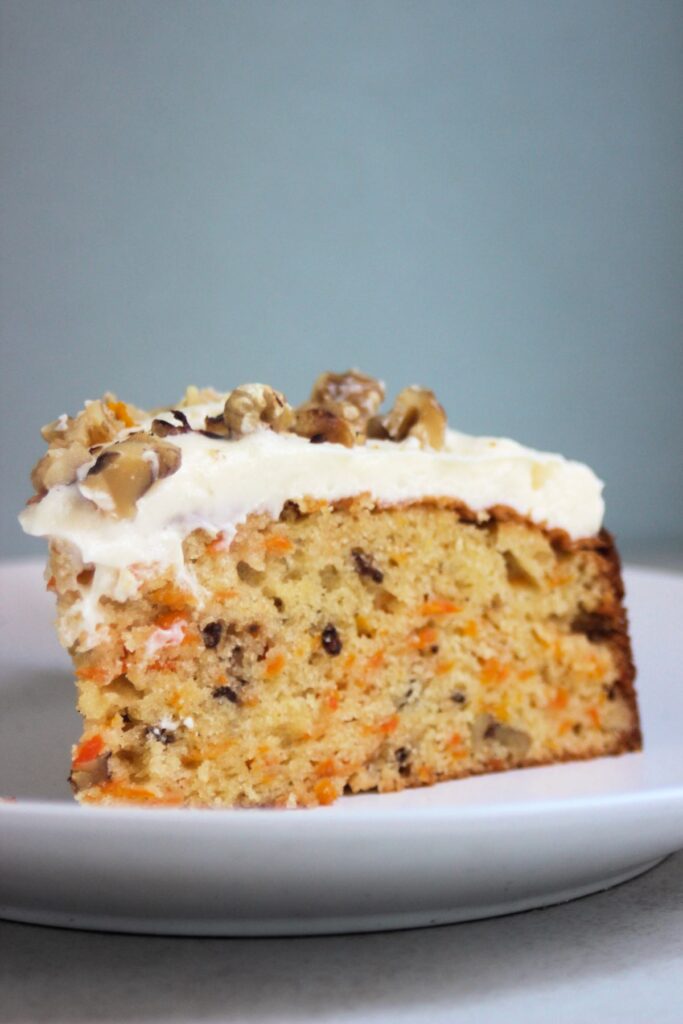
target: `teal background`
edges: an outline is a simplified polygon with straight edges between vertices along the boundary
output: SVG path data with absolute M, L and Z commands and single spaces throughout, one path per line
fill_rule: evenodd
M 43 545 L 22 536 L 14 516 L 28 494 L 27 471 L 42 450 L 39 425 L 109 389 L 143 406 L 175 400 L 190 382 L 224 387 L 264 379 L 299 401 L 318 370 L 355 365 L 384 377 L 391 392 L 415 380 L 436 388 L 454 426 L 470 432 L 500 433 L 588 461 L 607 482 L 608 521 L 627 553 L 643 542 L 683 546 L 683 179 L 683 5 L 678 2 L 483 0 L 240 2 L 18 0 L 2 3 L 0 70 L 2 188 L 1 554 L 39 553 Z

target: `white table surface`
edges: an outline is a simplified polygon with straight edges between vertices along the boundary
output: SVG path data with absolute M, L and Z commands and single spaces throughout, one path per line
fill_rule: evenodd
M 79 932 L 0 922 L 0 1022 L 232 1021 L 289 1024 L 293 1022 L 430 1022 L 557 1024 L 584 1022 L 632 1024 L 679 1024 L 683 1019 L 683 853 L 676 854 L 638 879 L 617 888 L 561 906 L 485 921 L 404 932 L 301 939 L 203 939 L 143 937 Z
M 193 939 L 100 934 L 43 928 L 0 921 L 0 1023 L 29 1024 L 36 1022 L 258 1022 L 262 1024 L 339 1024 L 350 1021 L 389 1024 L 412 1022 L 475 1024 L 503 1021 L 507 1024 L 611 1024 L 680 1024 L 683 1020 L 683 852 L 674 855 L 642 877 L 611 890 L 564 905 L 491 920 L 406 932 L 298 939 Z M 681 569 L 679 552 L 658 563 Z M 632 560 L 656 565 L 659 560 L 651 556 Z

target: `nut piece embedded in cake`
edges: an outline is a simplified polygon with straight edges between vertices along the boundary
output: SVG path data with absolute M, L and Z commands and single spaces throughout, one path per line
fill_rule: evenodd
M 132 435 L 124 440 L 104 450 L 79 485 L 79 491 L 102 511 L 111 513 L 120 518 L 133 517 L 138 499 L 144 495 L 157 480 L 164 478 L 177 471 L 181 463 L 181 453 L 179 448 L 150 434 L 141 433 Z

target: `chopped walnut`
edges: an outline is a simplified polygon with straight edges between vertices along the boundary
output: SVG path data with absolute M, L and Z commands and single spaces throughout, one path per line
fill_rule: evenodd
M 477 715 L 472 726 L 472 743 L 476 752 L 486 741 L 495 741 L 506 747 L 511 753 L 521 756 L 525 756 L 531 744 L 530 736 L 523 731 L 499 722 L 490 713 L 482 713 Z
M 110 406 L 111 399 L 105 395 L 105 399 L 89 402 L 76 417 L 62 416 L 41 429 L 42 435 L 49 445 L 48 451 L 35 466 L 31 475 L 31 481 L 38 494 L 43 494 L 53 487 L 74 482 L 79 469 L 91 459 L 91 448 L 107 443 L 115 438 L 122 430 L 122 422 Z
M 121 431 L 121 422 L 109 406 L 106 399 L 87 402 L 84 408 L 76 417 L 61 417 L 41 430 L 41 434 L 48 443 L 60 447 L 67 447 L 76 442 L 88 448 L 111 440 Z
M 381 436 L 381 427 L 385 430 L 388 437 L 395 441 L 401 441 L 410 436 L 416 437 L 422 446 L 437 449 L 443 448 L 446 428 L 446 414 L 431 390 L 412 386 L 404 389 L 399 393 L 390 412 L 377 424 L 373 423 L 373 436 Z
M 176 472 L 181 462 L 181 453 L 179 448 L 150 434 L 137 433 L 104 450 L 79 484 L 81 493 L 103 511 L 112 513 L 121 518 L 133 517 L 138 499 L 147 492 L 154 482 Z
M 109 765 L 110 753 L 107 752 L 85 763 L 79 764 L 78 768 L 73 768 L 69 776 L 69 781 L 74 792 L 78 793 L 84 790 L 110 780 L 111 776 Z
M 164 437 L 187 433 L 191 431 L 190 423 L 184 413 L 180 409 L 169 410 L 168 414 L 172 419 L 155 418 L 152 423 L 151 428 L 152 433 L 158 437 Z
M 382 382 L 355 370 L 350 370 L 345 373 L 339 374 L 329 372 L 321 374 L 317 379 L 313 387 L 310 398 L 310 405 L 329 409 L 344 418 L 360 432 L 364 432 L 368 420 L 376 414 L 384 398 L 384 386 Z
M 296 409 L 293 431 L 302 437 L 306 437 L 313 443 L 331 442 L 341 444 L 347 447 L 354 447 L 356 438 L 353 428 L 346 419 L 330 409 L 311 405 L 305 404 Z
M 31 472 L 31 482 L 38 495 L 44 494 L 53 487 L 72 483 L 76 480 L 78 470 L 92 458 L 88 448 L 79 443 L 75 443 L 67 447 L 50 447 Z
M 293 411 L 281 393 L 263 384 L 246 384 L 234 389 L 227 398 L 224 409 L 223 418 L 229 436 L 238 438 L 269 427 L 278 432 L 288 430 L 293 422 Z

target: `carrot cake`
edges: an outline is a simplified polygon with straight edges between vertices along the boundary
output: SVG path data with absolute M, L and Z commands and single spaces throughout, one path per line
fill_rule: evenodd
M 293 409 L 279 392 L 262 384 L 243 385 L 227 393 L 190 388 L 177 406 L 146 412 L 108 395 L 42 429 L 49 447 L 32 472 L 35 494 L 20 517 L 26 532 L 49 539 L 48 588 L 56 593 L 59 638 L 73 658 L 84 732 L 72 751 L 71 782 L 78 800 L 92 804 L 128 802 L 206 806 L 306 806 L 330 803 L 343 793 L 396 790 L 481 773 L 634 751 L 641 743 L 619 560 L 612 538 L 603 528 L 602 484 L 587 466 L 504 439 L 472 437 L 447 428 L 445 413 L 430 390 L 406 387 L 385 413 L 383 384 L 356 371 L 319 376 L 308 401 Z

